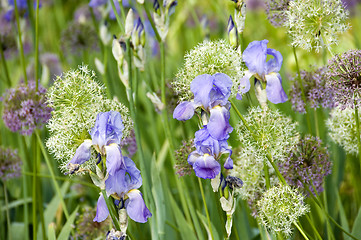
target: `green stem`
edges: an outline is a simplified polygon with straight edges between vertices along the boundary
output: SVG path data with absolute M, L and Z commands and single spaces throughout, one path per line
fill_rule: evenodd
M 4 191 L 5 202 L 6 210 L 6 218 L 8 230 L 8 239 L 10 240 L 12 239 L 11 232 L 11 225 L 9 209 L 8 204 L 9 203 L 8 198 L 6 183 L 6 181 L 3 181 Z
M 270 189 L 270 183 L 269 170 L 268 165 L 266 161 L 264 161 L 264 168 L 266 183 L 266 188 L 269 189 Z
M 22 41 L 22 36 L 20 24 L 19 15 L 17 4 L 17 0 L 14 0 L 15 14 L 16 21 L 17 25 L 19 46 L 20 50 L 22 68 L 23 68 L 24 77 L 24 81 L 27 86 L 27 80 L 26 67 L 24 53 Z
M 203 189 L 202 183 L 200 178 L 198 178 L 198 181 L 202 197 L 204 206 L 205 208 L 205 210 L 207 218 L 209 230 L 211 235 L 212 239 L 214 239 L 211 223 L 211 222 L 207 206 L 205 197 Z
M 113 12 L 114 11 L 117 22 L 121 30 L 121 32 L 124 32 L 125 30 L 119 15 L 117 12 L 114 2 L 112 0 L 110 1 Z M 122 6 L 122 5 L 120 2 L 119 4 Z
M 306 113 L 307 126 L 309 131 L 313 130 L 312 129 L 311 126 L 311 122 L 308 109 L 307 100 L 304 89 L 302 82 L 299 65 L 295 47 L 293 47 L 293 52 L 296 64 L 297 72 L 298 75 L 297 80 L 301 89 L 301 96 L 303 101 L 305 105 Z
M 52 181 L 55 188 L 56 192 L 60 198 L 60 200 L 62 204 L 64 213 L 66 217 L 66 219 L 69 219 L 69 214 L 63 197 L 58 184 L 56 180 L 54 171 L 51 164 L 43 143 L 39 134 L 38 130 L 35 131 L 35 132 L 41 151 L 43 156 L 45 160 L 48 167 L 49 171 L 51 175 Z
M 151 25 L 156 37 L 158 43 L 160 43 L 162 41 L 157 29 L 154 22 L 152 17 L 150 13 L 148 8 L 147 8 L 146 4 L 143 4 L 144 8 L 145 11 L 148 19 Z
M 33 162 L 33 170 L 34 176 L 33 174 L 32 189 L 32 201 L 33 199 L 32 206 L 33 224 L 33 239 L 37 239 L 37 206 L 38 202 L 37 197 L 37 176 L 36 178 L 37 172 L 37 164 L 36 151 L 36 147 L 33 152 L 34 153 L 33 158 L 34 159 L 36 159 Z M 32 139 L 33 145 L 36 146 L 36 140 L 34 135 L 33 134 Z
M 28 205 L 26 201 L 24 201 L 24 223 L 25 227 L 24 232 L 25 239 L 29 239 L 28 226 L 29 226 L 28 219 Z M 27 187 L 27 180 L 25 175 L 22 176 L 23 194 L 23 198 L 26 199 L 28 194 Z
M 36 90 L 38 89 L 39 75 L 39 0 L 36 0 L 36 10 L 35 27 L 35 74 Z
M 319 129 L 318 116 L 317 109 L 314 109 L 314 116 L 315 126 L 316 132 L 316 136 L 320 138 L 320 133 Z
M 106 190 L 104 189 L 101 190 L 101 191 L 104 198 L 111 217 L 115 228 L 116 230 L 121 231 L 118 216 L 114 207 L 114 205 L 111 201 L 107 196 Z
M 295 220 L 293 223 L 297 228 L 305 239 L 308 240 L 309 240 L 309 239 L 305 233 L 302 229 L 296 222 Z
M 314 232 L 319 240 L 322 240 L 322 238 L 319 234 L 317 230 L 314 225 L 313 221 L 311 219 L 308 215 L 307 213 L 306 216 L 306 217 L 308 221 Z
M 0 41 L 0 46 L 1 62 L 3 63 L 3 67 L 4 69 L 5 75 L 7 82 L 8 87 L 11 87 L 11 81 L 10 79 L 8 70 L 4 54 L 2 44 Z
M 103 60 L 104 72 L 102 76 L 103 80 L 104 84 L 105 83 L 107 92 L 107 96 L 110 100 L 111 98 L 110 85 L 108 80 L 107 73 L 107 67 L 108 55 L 107 57 L 108 53 L 108 50 L 106 45 L 103 45 L 104 50 L 103 53 Z
M 358 147 L 358 154 L 360 165 L 361 168 L 361 138 L 360 133 L 361 135 L 360 130 L 360 123 L 358 111 L 358 107 L 355 101 L 354 108 L 355 110 L 354 115 L 356 123 L 356 128 Z

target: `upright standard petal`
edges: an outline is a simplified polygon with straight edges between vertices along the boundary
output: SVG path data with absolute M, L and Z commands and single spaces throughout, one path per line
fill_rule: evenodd
M 268 40 L 263 40 L 261 41 L 254 41 L 250 43 L 244 51 L 243 54 L 243 59 L 250 72 L 255 73 L 262 77 L 266 74 L 266 68 L 267 48 Z
M 242 77 L 240 81 L 239 92 L 236 97 L 238 100 L 242 100 L 242 95 L 250 90 L 251 85 L 250 83 L 250 79 L 253 75 L 254 74 L 249 71 L 245 71 L 244 76 Z
M 230 114 L 228 110 L 224 107 L 217 106 L 217 107 L 211 109 L 210 114 L 210 118 L 207 127 L 209 134 L 214 138 L 218 140 L 224 140 L 229 138 L 229 133 L 231 133 L 233 129 L 230 125 L 229 122 Z
M 96 7 L 106 4 L 108 0 L 91 0 L 88 5 L 90 6 L 88 7 L 94 7 L 92 8 Z
M 283 60 L 283 58 L 280 52 L 274 49 L 267 48 L 267 54 L 270 55 L 271 55 L 275 58 L 270 59 L 266 64 L 266 74 L 268 74 L 272 72 L 279 72 L 281 68 Z
M 205 155 L 199 157 L 195 160 L 193 164 L 193 168 L 197 177 L 203 178 L 206 179 L 212 179 L 216 177 L 219 173 L 221 169 L 221 167 L 218 161 L 216 161 L 214 157 L 207 154 L 203 154 Z
M 106 154 L 106 163 L 107 171 L 110 175 L 114 175 L 116 171 L 117 171 L 121 168 L 124 168 L 125 166 L 124 160 L 122 155 L 120 146 L 117 144 L 110 144 L 109 146 L 105 146 Z
M 280 74 L 276 73 L 272 73 L 268 75 L 266 75 L 267 86 L 266 84 L 266 91 L 268 100 L 275 104 L 282 103 L 286 101 L 288 99 L 286 94 L 283 89 L 282 84 L 282 80 Z
M 127 193 L 128 198 L 125 202 L 125 207 L 127 211 L 129 217 L 133 220 L 140 223 L 144 223 L 147 222 L 147 219 L 152 216 L 152 215 L 149 210 L 146 206 L 141 193 L 138 189 L 133 189 Z
M 173 114 L 173 118 L 177 119 L 178 120 L 183 121 L 191 119 L 193 117 L 195 109 L 195 105 L 193 102 L 189 102 L 185 101 L 186 102 L 181 102 L 174 110 Z
M 117 174 L 111 175 L 109 175 L 109 176 L 105 182 L 105 188 L 108 195 L 116 194 L 119 197 L 124 197 L 125 194 L 129 191 L 127 182 L 125 180 L 126 173 L 125 169 L 120 169 L 115 172 Z
M 140 171 L 136 166 L 134 162 L 128 157 L 125 156 L 124 159 L 125 164 L 126 168 L 126 173 L 125 180 L 127 184 L 128 190 L 140 188 L 142 184 L 142 179 Z
M 222 106 L 226 105 L 231 94 L 232 81 L 229 76 L 223 73 L 217 73 L 212 76 L 213 78 L 213 83 L 214 87 L 210 93 L 210 97 L 211 107 L 213 107 L 217 105 L 221 105 Z
M 70 163 L 74 164 L 78 164 L 80 165 L 84 163 L 89 160 L 91 156 L 91 152 L 92 140 L 85 140 L 77 149 L 75 154 L 71 161 L 67 164 L 69 165 Z
M 190 86 L 192 93 L 193 91 L 194 97 L 194 103 L 197 105 L 203 105 L 206 110 L 210 107 L 210 102 L 209 98 L 213 85 L 213 78 L 211 75 L 207 74 L 203 74 L 196 77 L 195 77 Z
M 101 194 L 98 199 L 97 205 L 97 209 L 95 218 L 92 220 L 95 222 L 102 222 L 108 217 L 109 213 L 108 208 L 107 208 L 105 200 L 102 194 Z

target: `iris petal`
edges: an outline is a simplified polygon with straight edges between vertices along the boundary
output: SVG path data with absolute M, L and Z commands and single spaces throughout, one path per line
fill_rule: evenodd
M 210 135 L 214 138 L 218 140 L 222 140 L 227 139 L 229 138 L 229 134 L 234 129 L 230 126 L 229 122 L 230 114 L 228 110 L 224 107 L 219 107 L 219 106 L 212 109 L 211 108 L 209 122 L 207 125 L 208 130 Z
M 108 209 L 106 205 L 105 199 L 104 199 L 103 195 L 100 195 L 98 199 L 97 205 L 97 209 L 95 218 L 92 220 L 95 222 L 102 222 L 108 217 L 109 213 Z
M 174 118 L 178 120 L 183 121 L 191 119 L 193 117 L 195 109 L 195 104 L 192 102 L 188 102 L 187 101 L 180 103 L 174 110 L 173 114 L 173 118 Z
M 250 43 L 244 51 L 243 54 L 243 59 L 249 71 L 253 73 L 257 73 L 261 76 L 264 76 L 266 72 L 266 66 L 267 50 L 267 46 L 268 40 L 264 40 L 260 41 L 254 41 Z
M 214 159 L 214 157 L 207 154 L 204 155 L 199 157 L 194 161 L 193 168 L 197 177 L 203 178 L 206 179 L 212 179 L 216 177 L 219 173 L 221 169 L 219 162 Z
M 197 105 L 203 105 L 206 109 L 210 107 L 210 103 L 209 96 L 213 86 L 213 79 L 211 75 L 207 74 L 203 74 L 196 77 L 195 78 L 192 82 L 190 88 L 194 95 L 194 103 Z
M 267 54 L 271 55 L 275 58 L 270 59 L 266 64 L 266 69 L 267 67 L 266 74 L 268 74 L 272 72 L 279 72 L 281 68 L 283 60 L 283 58 L 280 52 L 274 49 L 267 48 Z
M 288 99 L 286 94 L 283 89 L 282 84 L 282 80 L 280 74 L 276 73 L 272 73 L 268 75 L 266 75 L 267 84 L 266 87 L 266 91 L 268 100 L 275 104 L 282 103 L 286 101 Z
M 240 83 L 239 89 L 240 93 L 238 93 L 236 98 L 239 100 L 242 100 L 242 95 L 250 90 L 251 85 L 250 83 L 250 79 L 253 75 L 254 74 L 249 71 L 245 71 L 245 75 L 241 78 Z
M 125 166 L 123 157 L 121 151 L 120 146 L 116 144 L 112 144 L 108 146 L 105 146 L 106 152 L 106 161 L 107 171 L 110 175 L 114 175 L 117 170 Z
M 139 190 L 134 189 L 134 190 L 129 191 L 127 194 L 128 198 L 125 203 L 125 207 L 130 218 L 135 221 L 140 223 L 144 223 L 147 222 L 147 219 L 152 216 L 152 215 L 149 210 L 146 206 L 141 193 Z
M 82 164 L 89 160 L 91 156 L 91 151 L 92 141 L 90 140 L 85 140 L 77 149 L 75 154 L 71 161 L 67 164 L 71 163 L 74 164 Z

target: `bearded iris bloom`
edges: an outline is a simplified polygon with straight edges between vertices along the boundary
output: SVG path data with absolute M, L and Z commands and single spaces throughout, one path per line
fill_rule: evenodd
M 250 89 L 251 85 L 250 83 L 250 79 L 253 75 L 255 77 L 255 81 L 260 81 L 262 85 L 266 84 L 266 89 L 267 97 L 269 101 L 275 104 L 282 103 L 287 101 L 287 96 L 282 87 L 282 81 L 281 77 L 279 73 L 283 60 L 283 58 L 280 52 L 273 49 L 267 48 L 268 40 L 264 40 L 260 41 L 254 41 L 250 43 L 243 53 L 243 59 L 248 69 L 245 73 L 244 77 L 240 80 L 240 86 L 239 91 L 241 92 L 237 94 L 237 99 L 242 100 L 242 94 L 247 93 Z M 267 55 L 273 56 L 274 57 L 266 62 Z
M 124 157 L 124 161 L 125 167 L 117 170 L 114 175 L 109 175 L 108 179 L 105 182 L 105 188 L 108 195 L 110 195 L 119 202 L 119 208 L 125 208 L 129 217 L 136 222 L 145 223 L 149 217 L 153 216 L 148 209 L 145 204 L 141 193 L 138 189 L 142 184 L 142 178 L 140 172 L 137 168 L 133 161 L 129 157 Z M 102 194 L 98 199 L 97 208 L 97 212 L 96 216 L 93 221 L 100 222 L 104 221 L 109 214 L 109 212 L 104 198 Z
M 114 175 L 117 170 L 124 166 L 124 161 L 119 144 L 120 144 L 122 136 L 122 131 L 124 130 L 124 126 L 122 122 L 121 116 L 119 112 L 111 111 L 107 112 L 102 112 L 98 114 L 96 119 L 95 126 L 91 129 L 90 134 L 92 139 L 86 139 L 78 148 L 74 156 L 71 161 L 67 165 L 68 169 L 72 172 L 78 170 L 79 166 L 89 160 L 91 156 L 91 147 L 93 146 L 98 153 L 102 156 L 106 156 L 106 163 L 107 171 L 110 175 Z

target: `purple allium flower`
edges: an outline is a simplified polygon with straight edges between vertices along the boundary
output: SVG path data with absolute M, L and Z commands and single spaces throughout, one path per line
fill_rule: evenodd
M 118 169 L 114 175 L 109 175 L 108 179 L 105 181 L 105 185 L 106 191 L 108 195 L 115 195 L 117 199 L 120 199 L 120 208 L 125 208 L 127 212 L 129 217 L 136 222 L 145 223 L 149 217 L 153 216 L 148 209 L 145 204 L 141 193 L 138 189 L 142 184 L 142 178 L 140 172 L 136 167 L 133 161 L 129 157 L 124 157 L 125 167 Z M 98 200 L 97 209 L 97 214 L 93 221 L 101 222 L 105 220 L 109 214 L 103 195 L 101 195 Z
M 16 88 L 8 89 L 1 99 L 2 99 L 4 108 L 3 109 L 3 120 L 5 124 L 11 131 L 15 132 L 19 131 L 23 135 L 31 135 L 35 128 L 41 128 L 50 118 L 52 109 L 46 105 L 46 89 L 39 85 L 36 91 L 36 86 L 34 81 L 29 81 L 28 86 L 21 82 Z
M 74 21 L 69 24 L 67 28 L 63 30 L 61 34 L 61 38 L 60 42 L 63 43 L 61 47 L 64 53 L 69 54 L 73 54 L 80 55 L 85 51 L 92 50 L 90 51 L 98 50 L 98 46 L 99 42 L 98 39 L 98 35 L 93 25 L 89 22 L 80 22 Z
M 322 146 L 322 141 L 316 137 L 305 136 L 290 152 L 286 160 L 279 164 L 280 171 L 289 185 L 296 187 L 301 191 L 308 196 L 310 195 L 309 191 L 315 195 L 314 186 L 318 194 L 323 191 L 323 185 L 325 177 L 331 173 L 331 168 L 332 164 L 329 159 L 329 154 L 327 148 Z
M 195 150 L 194 143 L 193 139 L 192 139 L 188 141 L 183 141 L 181 147 L 175 151 L 175 157 L 176 165 L 173 167 L 176 169 L 176 173 L 177 173 L 179 177 L 181 177 L 185 175 L 190 175 L 192 172 L 192 167 L 189 163 L 188 165 L 188 156 Z
M 0 179 L 5 182 L 6 181 L 13 178 L 19 177 L 21 174 L 21 167 L 22 163 L 20 158 L 18 155 L 17 150 L 13 150 L 9 148 L 5 148 L 1 146 L 0 147 Z
M 92 140 L 88 139 L 83 142 L 78 148 L 74 156 L 67 166 L 71 173 L 72 173 L 78 170 L 80 165 L 84 163 L 90 159 L 91 155 L 91 147 L 93 146 L 100 155 L 100 159 L 101 158 L 106 155 L 106 163 L 107 171 L 110 175 L 114 175 L 120 168 L 124 167 L 124 161 L 119 144 L 121 143 L 122 133 L 124 126 L 122 122 L 121 116 L 119 112 L 109 111 L 110 112 L 98 113 L 94 127 L 91 129 L 90 134 Z
M 322 67 L 311 72 L 303 71 L 300 72 L 305 96 L 308 104 L 309 103 L 311 108 L 315 109 L 321 106 L 324 108 L 334 108 L 333 93 L 326 87 L 327 77 L 326 73 L 327 69 Z M 293 110 L 297 111 L 301 113 L 306 113 L 305 104 L 302 97 L 302 92 L 299 83 L 297 74 L 292 81 L 293 83 L 291 90 L 289 94 L 292 105 Z
M 75 230 L 74 232 L 75 234 L 73 239 L 95 239 L 99 238 L 104 239 L 106 234 L 109 229 L 109 225 L 111 225 L 111 221 L 108 217 L 105 221 L 98 223 L 100 222 L 94 222 L 93 219 L 96 214 L 96 209 L 90 207 L 86 207 L 81 210 L 80 214 L 76 218 L 74 226 L 75 226 Z
M 266 8 L 267 18 L 273 26 L 278 27 L 282 26 L 286 21 L 287 20 L 287 16 L 285 12 L 288 8 L 288 7 L 290 0 L 268 0 L 265 2 Z
M 128 157 L 130 157 L 130 158 L 136 153 L 137 149 L 137 144 L 134 130 L 132 130 L 129 135 L 120 142 L 120 146 L 122 149 L 126 149 L 126 150 L 128 153 Z
M 248 71 L 245 71 L 245 76 L 241 80 L 239 91 L 241 92 L 237 94 L 237 99 L 241 100 L 243 94 L 248 92 L 251 86 L 250 81 L 251 76 L 255 76 L 256 81 L 260 81 L 266 84 L 266 89 L 267 97 L 269 101 L 276 104 L 281 103 L 287 101 L 287 96 L 284 91 L 282 87 L 282 81 L 281 77 L 279 73 L 283 60 L 281 53 L 273 49 L 267 48 L 268 40 L 263 40 L 261 41 L 254 41 L 250 43 L 243 53 L 243 59 L 245 63 L 248 68 Z M 267 61 L 267 55 L 273 56 L 273 58 Z
M 350 51 L 334 56 L 329 62 L 327 67 L 328 69 L 328 77 L 327 86 L 333 93 L 336 106 L 338 106 L 342 109 L 349 107 L 354 108 L 356 103 L 357 108 L 361 106 L 361 50 L 350 50 Z

